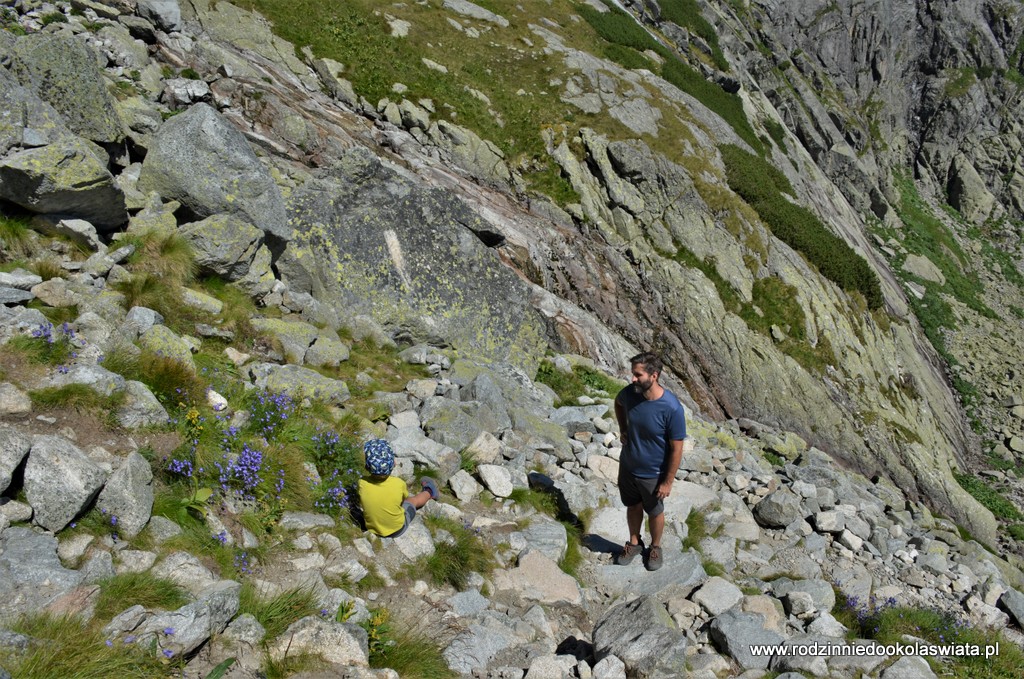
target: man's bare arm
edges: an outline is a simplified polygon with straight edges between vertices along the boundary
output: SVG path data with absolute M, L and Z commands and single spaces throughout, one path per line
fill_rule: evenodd
M 617 398 L 614 403 L 614 409 L 620 432 L 620 440 L 625 441 L 628 434 L 628 419 L 625 407 L 619 403 Z
M 660 499 L 666 498 L 670 495 L 675 476 L 681 462 L 683 447 L 683 440 L 673 440 L 669 442 L 669 449 L 664 477 L 660 481 L 656 490 L 656 496 Z

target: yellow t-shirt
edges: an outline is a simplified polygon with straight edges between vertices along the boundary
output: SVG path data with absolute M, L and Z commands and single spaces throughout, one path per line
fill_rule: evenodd
M 405 521 L 405 513 L 402 503 L 408 496 L 407 483 L 399 477 L 389 476 L 377 481 L 379 477 L 361 478 L 357 484 L 366 527 L 381 536 L 389 536 L 402 528 Z

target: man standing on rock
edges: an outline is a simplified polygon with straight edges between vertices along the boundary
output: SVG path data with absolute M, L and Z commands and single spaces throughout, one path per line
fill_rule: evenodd
M 653 353 L 645 352 L 631 358 L 632 384 L 623 388 L 615 398 L 615 412 L 623 445 L 620 461 L 618 481 L 621 502 L 626 506 L 629 537 L 617 559 L 618 564 L 627 565 L 644 550 L 641 534 L 644 512 L 648 517 L 651 542 L 646 565 L 647 569 L 653 571 L 661 567 L 664 559 L 661 543 L 665 522 L 663 500 L 670 495 L 676 472 L 680 464 L 686 432 L 684 409 L 677 397 L 658 383 L 663 368 L 660 358 Z

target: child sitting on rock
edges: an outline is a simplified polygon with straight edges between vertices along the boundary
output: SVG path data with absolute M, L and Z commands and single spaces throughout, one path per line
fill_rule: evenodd
M 434 479 L 426 478 L 420 480 L 424 490 L 410 497 L 406 482 L 400 478 L 391 476 L 395 463 L 394 453 L 388 441 L 381 439 L 375 439 L 364 443 L 365 466 L 370 476 L 359 480 L 358 489 L 366 528 L 383 537 L 396 538 L 404 533 L 415 516 L 418 509 L 422 508 L 428 501 L 439 497 L 439 490 Z

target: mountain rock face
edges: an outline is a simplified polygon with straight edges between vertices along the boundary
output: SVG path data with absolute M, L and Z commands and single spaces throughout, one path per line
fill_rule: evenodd
M 1019 331 L 1012 294 L 993 302 L 985 287 L 995 270 L 985 245 L 961 237 L 978 227 L 1013 248 L 1012 225 L 1021 215 L 1018 118 L 1019 8 L 990 3 L 793 3 L 708 4 L 729 71 L 692 57 L 707 40 L 669 21 L 654 1 L 635 7 L 638 20 L 738 99 L 769 160 L 793 186 L 793 197 L 867 262 L 880 284 L 883 308 L 871 311 L 780 238 L 728 185 L 724 147 L 753 149 L 757 139 L 651 70 L 628 69 L 575 46 L 564 26 L 579 19 L 554 13 L 541 23 L 513 8 L 496 22 L 456 2 L 441 9 L 470 41 L 482 31 L 522 30 L 529 48 L 563 70 L 549 81 L 565 106 L 614 126 L 553 127 L 542 132 L 548 158 L 574 196 L 564 201 L 524 193 L 526 164 L 445 115 L 439 102 L 401 98 L 371 103 L 354 91 L 339 63 L 304 50 L 305 62 L 262 21 L 228 4 L 194 0 L 175 8 L 152 2 L 139 11 L 163 30 L 118 33 L 123 49 L 103 52 L 110 63 L 139 65 L 112 121 L 91 62 L 79 79 L 48 80 L 23 55 L 45 43 L 65 64 L 98 39 L 53 23 L 40 35 L 5 37 L 4 51 L 22 87 L 3 74 L 3 95 L 40 123 L 8 134 L 0 172 L 0 195 L 52 221 L 78 210 L 102 232 L 124 221 L 123 203 L 138 211 L 154 193 L 187 221 L 228 213 L 263 232 L 268 250 L 256 252 L 289 289 L 273 292 L 266 267 L 248 287 L 275 302 L 282 293 L 312 322 L 332 324 L 368 316 L 401 341 L 425 342 L 510 360 L 531 373 L 546 347 L 584 355 L 615 371 L 637 346 L 662 352 L 689 403 L 713 419 L 747 418 L 790 431 L 871 476 L 880 475 L 929 500 L 991 544 L 996 542 L 995 521 L 952 477 L 980 448 L 947 371 L 956 346 L 988 346 L 986 338 Z M 908 175 L 919 193 L 960 210 L 949 244 L 922 254 L 906 222 Z M 975 419 L 998 431 L 985 440 L 990 446 L 1017 433 L 1002 404 L 1014 388 L 984 391 Z M 75 114 L 63 130 L 49 122 L 69 97 L 97 102 L 91 128 Z M 965 362 L 957 379 L 983 380 L 1013 359 L 994 347 L 981 363 Z M 965 299 L 945 266 L 934 276 L 926 264 L 941 254 L 984 285 Z M 922 308 L 951 308 L 962 326 L 944 334 L 916 318 Z M 163 60 L 195 71 L 181 83 L 141 60 L 141 41 Z M 68 177 L 66 158 L 107 160 L 89 173 Z M 966 328 L 982 317 L 996 327 L 976 341 Z
M 94 616 L 96 585 L 117 574 L 149 572 L 182 585 L 189 601 L 170 611 L 131 605 L 102 630 L 111 646 L 136 643 L 201 675 L 261 677 L 266 663 L 306 653 L 355 678 L 393 675 L 368 668 L 387 623 L 369 608 L 407 612 L 460 676 L 720 677 L 749 669 L 840 676 L 932 676 L 929 668 L 888 657 L 754 656 L 750 644 L 840 643 L 850 632 L 833 614 L 841 590 L 851 612 L 867 615 L 897 603 L 962 615 L 972 627 L 1005 630 L 1022 622 L 1024 574 L 995 519 L 956 479 L 985 447 L 1012 468 L 1024 452 L 1021 358 L 1019 104 L 1021 9 L 996 3 L 702 3 L 702 25 L 669 0 L 627 4 L 628 14 L 599 1 L 393 3 L 330 30 L 370 26 L 389 41 L 429 77 L 388 75 L 385 97 L 359 78 L 360 59 L 338 60 L 274 34 L 269 21 L 223 0 L 31 3 L 0 10 L 0 209 L 28 216 L 22 239 L 0 232 L 0 349 L 15 357 L 56 337 L 73 349 L 63 361 L 0 373 L 0 619 L 43 610 Z M 615 501 L 621 445 L 611 410 L 614 380 L 561 407 L 543 379 L 620 373 L 640 348 L 660 351 L 669 368 L 664 380 L 688 405 L 689 446 L 666 506 L 665 569 L 613 563 L 628 532 Z M 389 439 L 396 453 L 396 475 L 409 480 L 427 465 L 443 492 L 398 539 L 351 533 L 329 467 L 310 462 L 263 469 L 263 448 L 297 444 L 285 421 L 316 418 L 317 461 L 339 454 L 320 424 Z M 227 302 L 181 286 L 182 319 L 127 301 L 140 277 L 185 274 L 141 267 L 170 233 L 187 242 L 200 274 L 228 286 Z M 848 287 L 769 216 L 768 185 L 776 186 L 782 214 L 819 222 L 837 260 L 855 256 L 876 283 L 877 299 Z M 242 609 L 242 579 L 266 596 L 306 591 L 319 611 L 271 633 Z M 496 560 L 458 582 L 427 583 L 423 559 L 456 543 L 460 529 Z M 111 418 L 102 428 L 71 409 L 79 428 L 36 414 L 40 396 L 66 388 L 103 397 Z M 136 379 L 134 360 L 194 376 L 216 373 L 217 389 L 170 394 Z M 193 462 L 141 450 L 137 441 L 217 455 L 219 482 Z M 520 498 L 550 493 L 560 516 L 588 526 L 579 549 L 566 525 Z M 550 109 L 527 152 L 518 147 L 522 119 Z M 738 189 L 736 159 L 753 164 L 757 191 Z M 257 466 L 277 496 L 248 497 Z M 28 648 L 39 641 L 0 629 L 1 647 Z M 293 482 L 301 487 L 299 512 L 275 503 Z M 197 517 L 207 542 L 175 540 Z M 156 512 L 171 492 L 181 525 Z M 57 329 L 40 310 L 75 316 Z M 1011 471 L 988 473 L 1022 492 Z M 575 575 L 562 570 L 571 555 L 583 561 Z M 220 545 L 235 568 L 210 558 Z M 597 30 L 606 14 L 619 32 Z M 242 447 L 238 427 L 257 431 Z

